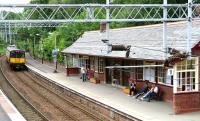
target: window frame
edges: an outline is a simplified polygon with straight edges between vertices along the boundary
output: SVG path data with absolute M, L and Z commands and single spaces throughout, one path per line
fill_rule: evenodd
M 104 73 L 104 58 L 98 58 L 98 72 L 100 73 Z
M 157 77 L 158 83 L 159 83 L 167 84 L 166 80 L 167 82 L 166 77 L 166 69 L 165 69 L 162 67 L 157 67 Z M 162 81 L 161 82 L 161 80 L 162 80 Z
M 95 57 L 91 56 L 93 57 L 90 57 L 90 70 L 93 70 L 94 72 L 95 68 Z
M 177 92 L 192 92 L 197 91 L 199 90 L 198 81 L 199 73 L 199 69 L 198 71 L 199 67 L 198 64 L 199 58 L 195 57 L 192 57 L 191 60 L 185 60 L 180 62 L 174 65 L 176 66 L 174 66 L 175 74 L 174 72 L 175 81 L 177 81 L 177 87 L 174 88 L 177 88 Z M 189 82 L 188 84 L 188 80 L 189 78 Z M 191 67 L 192 65 L 192 69 Z
M 136 75 L 136 79 L 142 81 L 144 78 L 144 68 L 137 68 L 135 71 Z M 137 64 L 135 65 L 144 65 L 144 61 L 141 60 L 136 62 Z M 142 76 L 141 77 L 141 78 L 138 77 Z M 140 69 L 140 73 L 139 71 Z

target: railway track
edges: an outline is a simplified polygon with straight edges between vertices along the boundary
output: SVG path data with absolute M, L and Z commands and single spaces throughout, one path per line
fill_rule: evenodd
M 35 108 L 23 95 L 12 85 L 6 76 L 5 76 L 3 71 L 2 70 L 2 61 L 0 58 L 0 85 L 3 91 L 9 98 L 12 102 L 17 108 L 19 111 L 24 117 L 27 121 L 46 121 L 47 119 L 44 115 Z
M 67 98 L 67 96 L 60 95 L 59 91 L 53 88 L 47 83 L 46 84 L 45 80 L 35 76 L 29 72 L 27 71 L 19 72 L 15 72 L 8 69 L 9 68 L 7 64 L 4 64 L 4 71 L 11 81 L 12 80 L 11 82 L 30 102 L 33 105 L 48 119 L 46 120 L 58 120 L 63 121 L 61 120 L 74 121 L 94 121 L 109 120 L 99 114 L 100 115 L 97 115 L 92 113 L 86 109 L 79 103 L 78 102 L 71 99 Z

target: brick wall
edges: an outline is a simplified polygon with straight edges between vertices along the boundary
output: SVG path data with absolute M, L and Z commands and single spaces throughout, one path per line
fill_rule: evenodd
M 198 80 L 199 78 L 198 84 L 199 82 L 199 92 L 200 90 L 200 65 L 199 68 L 199 77 Z M 199 60 L 199 65 L 200 63 L 200 58 L 198 58 Z M 199 100 L 200 100 L 200 99 L 199 98 Z
M 105 81 L 104 77 L 104 73 L 99 73 L 95 72 L 94 75 L 99 81 L 100 79 L 100 83 L 104 83 Z
M 177 114 L 187 112 L 196 111 L 200 110 L 200 92 L 182 92 L 184 93 L 180 93 L 174 94 L 173 99 L 174 99 L 173 104 L 174 112 Z
M 200 56 L 200 41 L 199 43 L 195 45 L 192 49 L 192 55 L 199 56 Z M 199 80 L 200 78 L 200 65 L 199 67 Z M 199 60 L 199 65 L 200 63 L 200 58 L 198 58 Z M 200 90 L 200 84 L 199 86 L 199 92 Z M 200 83 L 200 80 L 197 82 Z
M 89 78 L 93 78 L 94 76 L 94 72 L 95 74 L 94 70 L 89 70 L 87 71 L 88 77 Z
M 160 88 L 160 93 L 161 99 L 167 102 L 168 102 L 172 103 L 173 101 L 173 86 L 171 86 L 163 84 L 158 84 L 159 90 Z
M 67 76 L 74 75 L 79 75 L 80 73 L 80 68 L 76 67 L 69 67 L 71 68 L 66 68 L 66 72 Z
M 166 85 L 162 84 L 158 84 L 159 90 L 161 94 L 160 97 L 161 95 L 160 99 L 165 101 L 168 102 L 172 103 L 173 101 L 173 87 L 171 86 Z M 143 81 L 138 81 L 137 84 L 137 90 L 140 90 L 141 89 L 145 82 Z M 152 83 L 150 81 L 149 83 L 149 87 L 151 87 Z

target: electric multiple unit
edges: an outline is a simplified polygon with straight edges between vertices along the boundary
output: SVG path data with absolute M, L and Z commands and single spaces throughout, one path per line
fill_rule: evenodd
M 15 45 L 9 45 L 7 48 L 6 52 L 7 60 L 9 64 L 12 69 L 24 69 L 25 67 L 25 60 L 26 62 L 25 55 L 25 51 L 18 49 L 17 49 Z

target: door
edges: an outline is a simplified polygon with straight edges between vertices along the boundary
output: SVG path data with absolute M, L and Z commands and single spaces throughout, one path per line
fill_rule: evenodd
M 107 84 L 111 84 L 112 82 L 112 69 L 110 69 L 106 68 L 106 82 Z

